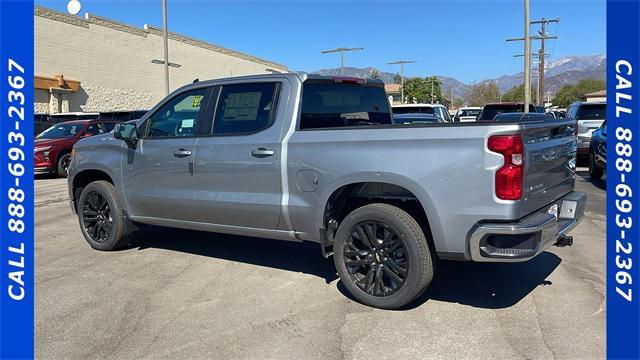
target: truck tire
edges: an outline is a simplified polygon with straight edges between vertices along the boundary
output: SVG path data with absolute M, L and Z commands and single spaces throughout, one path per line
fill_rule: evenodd
M 343 284 L 352 296 L 364 304 L 378 308 L 393 309 L 409 304 L 424 292 L 432 280 L 434 271 L 434 262 L 424 233 L 414 218 L 402 209 L 388 204 L 375 203 L 358 208 L 350 213 L 339 225 L 334 242 L 334 263 Z
M 67 177 L 67 173 L 69 165 L 71 161 L 71 155 L 72 154 L 68 153 L 63 155 L 58 159 L 57 166 L 56 170 L 57 168 L 56 174 L 57 172 L 58 177 L 65 178 Z
M 110 251 L 118 249 L 128 244 L 129 242 L 131 230 L 126 218 L 115 187 L 111 183 L 102 180 L 93 182 L 86 186 L 83 190 L 78 200 L 77 210 L 81 231 L 86 240 L 92 248 L 104 251 Z
M 589 157 L 589 165 L 588 163 L 590 179 L 591 178 L 595 180 L 599 180 L 602 178 L 603 174 L 603 170 L 597 166 L 593 152 L 590 152 Z

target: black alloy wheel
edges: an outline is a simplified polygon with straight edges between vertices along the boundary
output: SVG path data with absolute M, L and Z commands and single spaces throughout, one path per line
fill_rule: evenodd
M 58 162 L 57 169 L 57 175 L 60 177 L 67 177 L 68 173 L 68 170 L 72 159 L 71 154 L 65 154 L 61 156 Z
M 87 235 L 94 241 L 98 243 L 105 243 L 111 236 L 113 228 L 113 217 L 109 203 L 105 197 L 98 191 L 91 191 L 84 196 L 81 206 L 82 215 L 82 224 Z
M 364 292 L 375 297 L 384 297 L 389 296 L 397 292 L 405 282 L 410 266 L 405 247 L 396 230 L 388 224 L 378 221 L 363 221 L 352 227 L 350 238 L 346 241 L 344 249 L 344 263 L 348 271 L 351 281 Z
M 434 261 L 424 232 L 414 217 L 404 210 L 390 204 L 372 203 L 353 210 L 341 221 L 334 239 L 334 264 L 344 287 L 355 299 L 366 305 L 386 309 L 396 309 L 411 303 L 424 292 L 432 280 L 434 272 Z

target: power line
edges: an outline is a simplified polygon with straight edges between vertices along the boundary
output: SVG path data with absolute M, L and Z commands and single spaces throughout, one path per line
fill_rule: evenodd
M 363 47 L 349 48 L 342 47 L 338 48 L 329 50 L 324 50 L 320 52 L 324 54 L 329 53 L 333 53 L 340 52 L 340 62 L 341 76 L 344 76 L 344 52 L 347 51 L 357 51 L 365 49 Z

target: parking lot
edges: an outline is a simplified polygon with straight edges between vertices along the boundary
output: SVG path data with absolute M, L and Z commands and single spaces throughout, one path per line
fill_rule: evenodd
M 379 310 L 361 305 L 347 296 L 335 273 L 331 259 L 322 259 L 318 244 L 296 243 L 158 228 L 137 237 L 134 247 L 111 253 L 94 251 L 86 243 L 68 206 L 65 180 L 43 176 L 36 179 L 35 218 L 36 358 L 235 358 L 399 359 L 451 358 L 592 359 L 605 357 L 605 182 L 591 182 L 585 168 L 577 175 L 577 190 L 587 192 L 589 197 L 583 222 L 571 232 L 576 243 L 570 248 L 553 248 L 529 262 L 513 264 L 439 263 L 435 279 L 427 293 L 407 309 L 396 311 Z

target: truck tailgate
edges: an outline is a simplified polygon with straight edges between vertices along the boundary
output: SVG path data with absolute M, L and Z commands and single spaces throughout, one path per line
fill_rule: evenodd
M 568 120 L 566 121 L 549 121 L 524 124 L 523 140 L 525 155 L 525 169 L 523 187 L 523 195 L 519 212 L 523 216 L 539 209 L 553 202 L 573 190 L 575 182 L 576 156 L 576 150 L 575 121 Z

